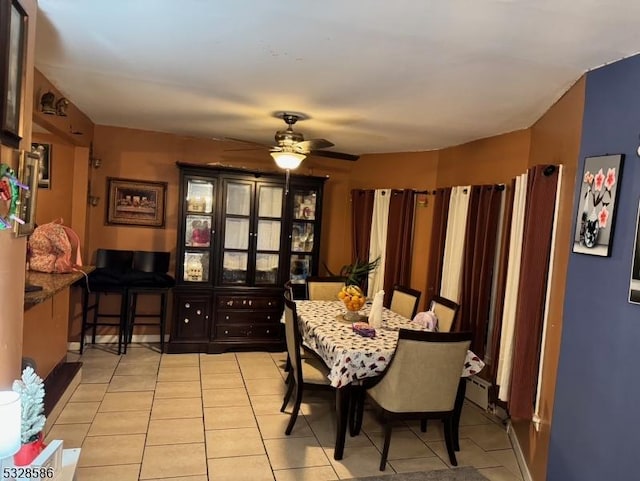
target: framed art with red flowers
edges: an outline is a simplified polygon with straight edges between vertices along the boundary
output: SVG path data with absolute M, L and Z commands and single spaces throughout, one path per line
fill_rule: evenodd
M 615 154 L 590 157 L 585 158 L 581 182 L 580 193 L 576 216 L 576 224 L 573 248 L 573 252 L 599 256 L 610 256 L 615 222 L 618 192 L 622 175 L 624 154 Z

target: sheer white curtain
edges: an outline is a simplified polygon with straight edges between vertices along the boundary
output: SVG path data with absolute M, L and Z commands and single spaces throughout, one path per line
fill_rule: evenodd
M 500 349 L 496 382 L 499 386 L 498 398 L 503 401 L 508 400 L 512 366 L 515 319 L 520 272 L 526 201 L 528 173 L 524 173 L 516 178 L 511 228 L 509 243 L 509 256 L 507 270 L 506 284 L 500 342 Z
M 378 268 L 369 273 L 367 296 L 372 297 L 383 288 L 384 280 L 385 263 L 387 236 L 389 210 L 391 195 L 391 189 L 377 189 L 375 192 L 373 210 L 370 242 L 369 255 L 369 261 L 371 262 L 380 257 Z
M 471 186 L 458 186 L 452 188 L 448 215 L 441 284 L 440 291 L 441 296 L 454 301 L 458 303 L 460 292 L 462 271 L 468 209 Z
M 539 415 L 540 407 L 540 393 L 542 381 L 545 356 L 544 356 L 548 322 L 549 308 L 554 270 L 554 263 L 557 235 L 558 214 L 562 184 L 563 166 L 558 164 L 558 172 L 554 213 L 554 220 L 552 230 L 551 248 L 546 285 L 546 295 L 544 313 L 539 366 L 537 379 L 536 398 L 534 409 L 533 421 L 537 428 L 541 420 Z

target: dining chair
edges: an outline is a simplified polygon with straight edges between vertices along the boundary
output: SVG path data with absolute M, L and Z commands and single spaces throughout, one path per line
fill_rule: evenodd
M 346 277 L 328 276 L 324 277 L 318 276 L 311 276 L 306 279 L 307 291 L 307 300 L 328 300 L 333 301 L 338 300 L 338 293 L 345 284 Z
M 393 288 L 390 306 L 390 310 L 408 319 L 412 319 L 416 316 L 419 300 L 421 296 L 420 291 L 396 284 Z
M 301 346 L 296 305 L 285 290 L 284 302 L 285 330 L 286 345 L 291 365 L 288 377 L 288 387 L 280 411 L 283 413 L 293 393 L 294 397 L 294 403 L 289 422 L 285 431 L 286 436 L 290 434 L 296 422 L 302 399 L 304 390 L 319 389 L 333 389 L 328 378 L 329 370 L 321 360 L 315 357 L 302 358 L 299 351 Z
M 385 436 L 380 466 L 381 471 L 385 470 L 390 444 L 393 420 L 403 419 L 442 419 L 444 423 L 445 441 L 451 465 L 456 466 L 454 430 L 456 397 L 466 356 L 471 340 L 471 332 L 440 333 L 400 329 L 398 343 L 393 357 L 384 372 L 368 385 L 365 385 L 367 396 L 381 413 Z
M 292 282 L 289 280 L 284 283 L 284 295 L 290 300 L 294 300 L 294 293 L 293 286 Z M 300 353 L 302 358 L 309 357 L 309 349 L 304 346 L 301 341 Z M 285 362 L 284 371 L 289 373 L 291 366 L 290 358 L 287 352 L 287 357 Z M 289 378 L 288 376 L 284 382 L 289 382 Z
M 434 312 L 438 320 L 438 332 L 450 332 L 456 320 L 460 306 L 458 303 L 443 297 L 437 295 L 432 298 L 429 306 L 429 310 Z

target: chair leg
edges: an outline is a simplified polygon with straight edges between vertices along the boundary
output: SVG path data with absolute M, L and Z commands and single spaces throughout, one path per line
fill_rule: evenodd
M 421 419 L 420 424 L 420 428 L 423 433 L 427 431 L 427 419 Z
M 95 303 L 93 315 L 92 338 L 92 345 L 95 345 L 96 339 L 97 324 L 99 309 L 100 296 L 100 292 L 96 292 L 94 293 L 95 297 Z
M 457 466 L 457 462 L 453 442 L 453 418 L 454 417 L 450 416 L 446 418 L 444 425 L 445 437 L 445 441 L 451 465 L 453 466 Z
M 362 425 L 365 397 L 365 390 L 363 386 L 353 387 L 349 416 L 349 427 L 351 437 L 357 436 L 360 433 Z
M 286 407 L 288 404 L 295 385 L 295 383 L 293 377 L 291 373 L 288 374 L 286 382 L 287 384 L 287 390 L 281 407 L 280 412 L 284 412 Z
M 128 291 L 126 290 L 121 294 L 120 315 L 120 321 L 118 341 L 118 354 L 125 353 L 126 355 L 128 335 L 127 332 L 129 322 L 128 321 Z
M 165 335 L 166 317 L 168 296 L 166 291 L 161 294 L 161 300 L 160 323 L 160 352 L 163 353 L 164 351 Z
M 453 438 L 453 444 L 456 451 L 460 451 L 459 442 L 459 424 L 462 410 L 466 393 L 466 389 L 467 381 L 465 377 L 461 377 L 458 388 L 454 405 L 454 410 L 452 422 Z
M 291 362 L 289 354 L 287 354 L 287 356 L 284 369 L 285 372 L 289 372 L 291 369 Z
M 293 410 L 291 414 L 290 420 L 286 429 L 285 432 L 286 435 L 290 435 L 296 422 L 301 403 L 302 397 L 302 387 L 297 385 L 295 396 L 295 400 Z M 290 383 L 294 385 L 294 382 Z
M 380 467 L 380 471 L 384 471 L 386 467 L 386 464 L 389 451 L 390 443 L 392 428 L 392 424 L 390 420 L 386 420 L 384 428 L 385 436 L 383 449 L 381 458 Z

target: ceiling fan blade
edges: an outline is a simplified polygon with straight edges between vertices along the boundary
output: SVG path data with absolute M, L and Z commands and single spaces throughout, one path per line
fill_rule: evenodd
M 355 161 L 359 159 L 359 156 L 351 154 L 334 151 L 322 150 L 312 150 L 310 155 L 321 156 L 331 158 L 344 160 Z
M 325 139 L 310 139 L 295 143 L 294 148 L 297 150 L 305 152 L 309 152 L 313 150 L 318 149 L 328 148 L 334 146 L 333 143 Z

